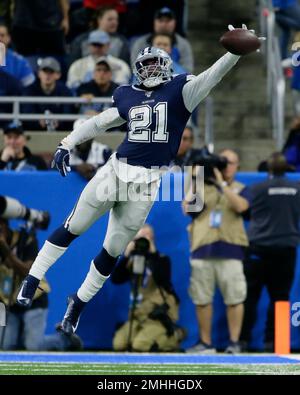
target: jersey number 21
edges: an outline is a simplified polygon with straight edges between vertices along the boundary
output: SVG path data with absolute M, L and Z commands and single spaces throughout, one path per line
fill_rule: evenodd
M 155 142 L 166 143 L 168 142 L 169 134 L 167 131 L 167 102 L 159 102 L 152 108 L 148 105 L 136 106 L 131 108 L 129 112 L 129 125 L 128 140 L 135 142 L 143 142 L 148 143 Z M 153 116 L 154 112 L 156 116 L 156 122 L 155 129 L 151 131 L 150 125 L 152 124 Z

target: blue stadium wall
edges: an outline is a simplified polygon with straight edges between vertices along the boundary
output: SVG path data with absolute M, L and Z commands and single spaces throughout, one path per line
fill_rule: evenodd
M 189 277 L 190 273 L 188 236 L 186 228 L 190 220 L 182 215 L 180 202 L 176 201 L 166 202 L 157 201 L 154 206 L 147 220 L 155 229 L 157 247 L 161 252 L 170 256 L 172 261 L 172 277 L 175 288 L 181 300 L 180 309 L 180 324 L 188 329 L 188 337 L 183 343 L 183 347 L 188 347 L 196 343 L 198 339 L 195 309 L 188 295 Z M 5 194 L 19 199 L 28 206 L 50 211 L 52 218 L 49 230 L 38 232 L 40 246 L 51 232 L 62 223 L 72 208 L 85 184 L 83 180 L 76 174 L 72 174 L 64 179 L 54 172 L 20 173 L 0 172 L 0 194 Z M 48 334 L 54 331 L 54 326 L 62 317 L 65 310 L 67 295 L 77 290 L 89 268 L 91 259 L 96 255 L 101 248 L 105 233 L 108 215 L 98 221 L 83 235 L 78 239 L 74 241 L 72 246 L 59 261 L 48 271 L 47 278 L 51 286 L 50 301 L 47 329 Z M 79 325 L 78 332 L 84 342 L 85 347 L 91 349 L 111 349 L 112 339 L 116 326 L 125 321 L 128 313 L 128 303 L 130 287 L 128 284 L 115 286 L 108 280 L 103 289 L 90 303 L 83 314 Z M 218 348 L 224 348 L 228 341 L 228 333 L 224 306 L 218 291 L 215 297 L 214 305 L 215 311 L 213 321 L 213 341 Z M 262 349 L 263 341 L 263 333 L 265 322 L 268 299 L 267 294 L 264 290 L 259 305 L 257 322 L 253 332 L 253 347 Z M 297 269 L 291 296 L 291 303 L 300 302 L 300 264 L 298 259 Z M 249 173 L 239 173 L 238 179 L 247 184 L 259 181 L 265 178 L 265 174 Z M 300 349 L 300 326 L 292 328 L 292 349 Z M 300 175 L 296 174 L 291 177 L 300 180 Z M 17 226 L 16 220 L 12 225 Z M 171 190 L 174 186 L 172 181 Z

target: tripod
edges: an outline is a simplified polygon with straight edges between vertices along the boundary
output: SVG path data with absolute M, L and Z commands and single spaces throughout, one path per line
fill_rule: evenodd
M 133 275 L 132 286 L 132 292 L 133 298 L 132 303 L 129 314 L 129 327 L 127 343 L 127 351 L 132 351 L 132 347 L 131 342 L 133 325 L 134 315 L 136 308 L 138 296 L 138 292 L 139 284 L 142 278 L 140 274 L 135 274 Z

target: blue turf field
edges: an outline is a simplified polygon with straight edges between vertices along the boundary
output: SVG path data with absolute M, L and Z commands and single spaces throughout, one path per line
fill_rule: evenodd
M 292 355 L 288 357 L 284 356 L 256 354 L 254 355 L 208 355 L 182 354 L 146 354 L 124 353 L 39 353 L 17 352 L 0 352 L 0 362 L 20 362 L 45 363 L 49 362 L 54 363 L 103 363 L 107 364 L 111 363 L 150 364 L 212 364 L 293 364 L 298 363 L 300 366 L 300 359 Z

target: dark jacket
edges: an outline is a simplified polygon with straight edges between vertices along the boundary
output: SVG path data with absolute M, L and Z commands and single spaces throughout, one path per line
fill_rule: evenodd
M 25 171 L 48 170 L 47 166 L 44 160 L 40 157 L 32 154 L 30 150 L 26 147 L 24 147 L 24 154 L 25 154 L 24 158 L 20 159 L 11 159 L 7 162 L 0 160 L 0 170 L 6 170 Z
M 188 151 L 187 151 L 185 155 L 181 156 L 178 156 L 178 154 L 172 163 L 172 165 L 179 166 L 182 168 L 185 166 L 190 166 L 194 164 L 196 164 L 197 160 L 202 153 L 202 149 L 193 149 L 193 148 Z
M 115 90 L 119 85 L 111 81 L 110 85 L 106 91 L 102 91 L 94 80 L 82 84 L 78 87 L 77 92 L 77 96 L 88 95 L 92 95 L 96 98 L 111 98 Z M 112 106 L 111 102 L 109 103 L 101 103 L 89 104 L 85 104 L 81 106 L 81 112 L 84 113 L 90 110 L 96 111 L 97 112 L 101 112 Z
M 170 260 L 168 256 L 162 255 L 158 252 L 153 253 L 149 253 L 147 259 L 147 266 L 150 270 L 154 281 L 157 286 L 162 288 L 166 290 L 167 292 L 175 294 L 171 281 L 171 264 Z M 132 272 L 127 266 L 129 258 L 122 256 L 119 261 L 116 267 L 111 276 L 111 281 L 116 284 L 121 284 L 130 281 L 132 277 Z
M 251 199 L 250 210 L 250 223 L 248 233 L 250 243 L 263 246 L 294 247 L 298 245 L 300 241 L 299 223 L 300 219 L 300 184 L 289 180 L 284 177 L 274 177 L 260 183 L 255 184 L 250 187 L 250 195 Z
M 45 114 L 45 111 L 48 111 L 53 114 L 71 114 L 76 112 L 74 105 L 70 104 L 48 103 L 42 103 L 34 102 L 25 104 L 21 107 L 23 113 L 30 114 L 36 113 Z M 73 97 L 72 93 L 62 82 L 58 81 L 54 90 L 49 94 L 47 94 L 42 90 L 39 79 L 32 84 L 24 90 L 24 96 L 32 96 L 55 97 Z M 23 123 L 25 129 L 30 130 L 47 130 L 42 128 L 38 121 L 28 121 Z M 59 121 L 59 125 L 57 130 L 63 130 L 63 131 L 72 129 L 73 122 L 69 121 Z

